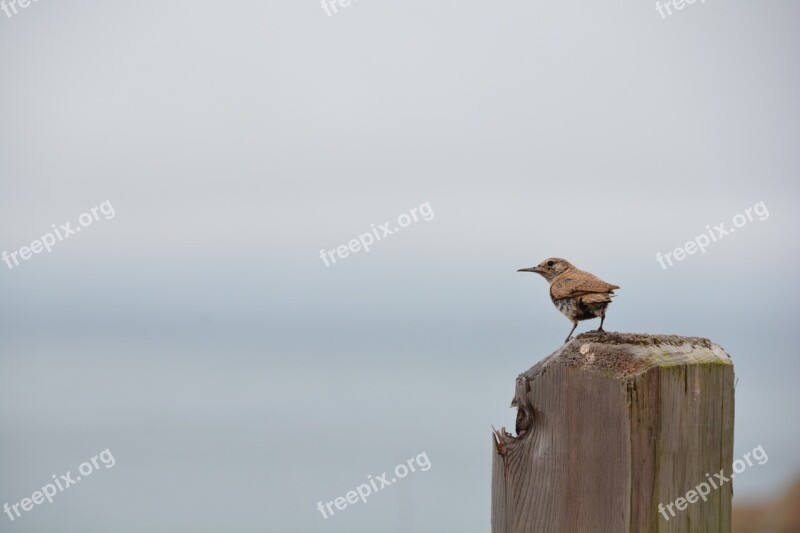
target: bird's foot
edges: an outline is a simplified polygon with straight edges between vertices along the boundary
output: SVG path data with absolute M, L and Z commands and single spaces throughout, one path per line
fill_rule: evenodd
M 564 342 L 565 344 L 569 342 L 572 338 L 572 336 L 568 336 L 565 340 Z

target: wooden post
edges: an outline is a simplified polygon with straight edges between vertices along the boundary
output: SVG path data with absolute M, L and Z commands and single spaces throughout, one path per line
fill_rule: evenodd
M 492 511 L 492 533 L 730 533 L 732 485 L 726 482 L 705 497 L 680 508 L 672 505 L 673 517 L 666 507 L 721 471 L 729 477 L 733 458 L 734 380 L 733 364 L 726 351 L 706 339 L 656 335 L 604 333 L 583 333 L 518 377 L 512 407 L 517 407 L 516 438 L 503 429 L 493 434 Z

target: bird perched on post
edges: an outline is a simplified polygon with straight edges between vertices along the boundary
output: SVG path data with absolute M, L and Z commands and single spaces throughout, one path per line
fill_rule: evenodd
M 569 341 L 579 321 L 601 317 L 600 327 L 596 330 L 602 332 L 606 309 L 614 295 L 613 291 L 621 287 L 603 281 L 592 274 L 579 269 L 564 259 L 558 258 L 548 258 L 535 267 L 519 269 L 518 272 L 532 272 L 537 273 L 544 277 L 550 285 L 550 296 L 553 303 L 572 323 L 573 327 L 564 343 Z

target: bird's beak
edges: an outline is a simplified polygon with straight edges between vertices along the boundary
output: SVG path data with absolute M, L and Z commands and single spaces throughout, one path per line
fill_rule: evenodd
M 518 269 L 517 272 L 528 272 L 541 273 L 541 270 L 537 267 L 532 267 L 528 268 Z

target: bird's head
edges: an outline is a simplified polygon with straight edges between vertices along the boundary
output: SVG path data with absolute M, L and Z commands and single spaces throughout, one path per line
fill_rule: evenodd
M 572 268 L 574 268 L 573 265 L 564 259 L 560 258 L 550 258 L 541 262 L 538 266 L 527 268 L 519 269 L 518 272 L 532 272 L 540 274 L 550 283 L 554 278 Z

